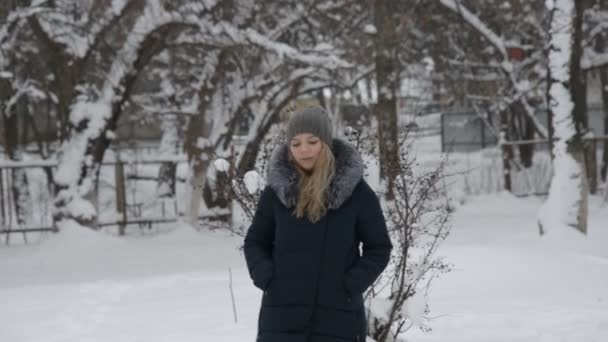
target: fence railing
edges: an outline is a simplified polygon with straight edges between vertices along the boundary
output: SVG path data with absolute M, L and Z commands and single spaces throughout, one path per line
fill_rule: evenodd
M 508 191 L 512 191 L 512 171 L 515 169 L 523 169 L 521 161 L 516 158 L 516 152 L 514 147 L 528 146 L 532 146 L 537 153 L 541 150 L 538 146 L 542 146 L 542 150 L 550 154 L 549 145 L 558 139 L 534 139 L 530 140 L 508 141 L 500 141 L 499 144 L 502 154 L 504 182 L 504 189 Z M 601 165 L 598 161 L 602 156 L 604 142 L 608 140 L 608 136 L 591 136 L 587 137 L 583 137 L 583 142 L 582 151 L 580 151 L 585 168 L 589 186 L 590 193 L 594 194 L 598 191 L 598 187 L 602 180 Z M 546 192 L 536 193 L 534 195 L 544 195 Z
M 53 219 L 52 210 L 53 186 L 48 180 L 44 173 L 36 171 L 44 169 L 52 173 L 57 167 L 57 160 L 24 161 L 10 161 L 2 160 L 0 164 L 0 235 L 5 235 L 5 243 L 9 245 L 11 234 L 22 234 L 24 240 L 27 244 L 27 234 L 37 232 L 58 232 L 57 227 Z M 103 161 L 101 168 L 114 168 L 114 175 L 112 184 L 115 194 L 115 210 L 119 216 L 109 220 L 99 220 L 93 224 L 97 227 L 117 226 L 120 234 L 124 234 L 125 226 L 132 225 L 150 228 L 153 224 L 179 221 L 177 201 L 173 199 L 173 207 L 171 211 L 166 206 L 165 202 L 161 202 L 154 215 L 144 214 L 142 208 L 143 204 L 139 202 L 130 203 L 127 199 L 127 181 L 137 181 L 138 177 L 125 170 L 125 166 L 135 167 L 148 165 L 157 166 L 168 163 L 175 164 L 187 162 L 185 155 L 175 157 L 151 158 L 132 160 L 111 159 Z M 27 218 L 19 217 L 20 206 L 16 201 L 20 193 L 26 193 L 32 202 L 36 202 L 30 210 L 36 211 Z M 23 177 L 24 172 L 28 181 L 23 184 L 16 184 L 16 177 Z M 95 199 L 96 211 L 100 214 L 99 197 Z M 148 177 L 146 181 L 157 181 L 157 178 Z M 36 189 L 37 195 L 30 193 L 32 188 Z M 32 222 L 32 217 L 38 218 L 38 222 Z M 31 184 L 35 181 L 37 186 Z

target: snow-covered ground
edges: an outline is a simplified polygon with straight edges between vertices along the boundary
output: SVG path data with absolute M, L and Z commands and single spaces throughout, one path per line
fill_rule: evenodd
M 46 342 L 93 341 L 184 341 L 254 341 L 261 293 L 251 284 L 239 246 L 243 239 L 220 230 L 197 232 L 185 225 L 178 225 L 171 232 L 152 236 L 117 238 L 88 231 L 72 229 L 50 236 L 36 245 L 18 245 L 0 248 L 0 341 L 42 341 Z M 535 223 L 536 213 L 542 201 L 538 198 L 517 199 L 507 193 L 470 198 L 454 215 L 454 230 L 439 252 L 454 265 L 454 270 L 435 281 L 430 300 L 432 321 L 430 334 L 412 328 L 404 337 L 410 342 L 576 341 L 593 342 L 608 341 L 608 206 L 598 198 L 592 198 L 589 235 L 583 239 L 576 235 L 539 237 Z M 229 283 L 229 267 L 232 271 L 234 294 L 238 321 L 234 320 Z
M 409 334 L 411 341 L 460 341 L 464 342 L 487 341 L 560 341 L 578 341 L 593 342 L 608 341 L 608 207 L 598 198 L 592 198 L 589 235 L 584 239 L 577 233 L 539 237 L 534 217 L 542 201 L 538 198 L 517 199 L 506 193 L 477 197 L 459 209 L 455 216 L 453 232 L 440 251 L 454 266 L 454 270 L 435 282 L 430 300 L 432 315 L 437 317 L 432 324 L 433 331 L 428 334 L 417 332 Z

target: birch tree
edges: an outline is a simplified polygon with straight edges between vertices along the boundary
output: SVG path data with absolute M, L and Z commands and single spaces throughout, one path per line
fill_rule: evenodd
M 550 113 L 553 117 L 555 143 L 553 149 L 553 175 L 550 186 L 548 197 L 540 210 L 538 223 L 541 235 L 553 231 L 565 230 L 573 227 L 585 233 L 587 229 L 587 207 L 588 189 L 582 153 L 582 146 L 581 125 L 577 125 L 575 119 L 575 100 L 573 87 L 580 86 L 576 79 L 579 76 L 575 73 L 580 69 L 580 40 L 575 39 L 579 29 L 577 16 L 582 14 L 580 3 L 576 4 L 574 0 L 556 0 L 547 2 L 547 8 L 551 13 L 550 29 L 549 72 L 549 81 L 548 100 Z

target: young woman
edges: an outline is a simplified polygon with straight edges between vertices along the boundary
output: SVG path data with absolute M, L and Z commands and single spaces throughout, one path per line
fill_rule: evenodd
M 357 150 L 347 142 L 333 138 L 330 119 L 321 107 L 312 107 L 295 114 L 287 124 L 287 144 L 276 147 L 271 157 L 267 177 L 268 185 L 262 192 L 254 218 L 245 238 L 244 251 L 249 272 L 255 286 L 264 291 L 258 321 L 257 342 L 320 342 L 365 341 L 367 327 L 362 294 L 375 280 L 388 264 L 392 246 L 377 196 L 363 179 L 363 162 Z M 363 253 L 358 249 L 363 243 Z

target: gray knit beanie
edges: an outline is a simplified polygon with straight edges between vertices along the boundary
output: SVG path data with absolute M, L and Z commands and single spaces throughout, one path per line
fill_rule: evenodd
M 287 141 L 289 141 L 296 135 L 303 133 L 309 133 L 318 137 L 329 146 L 332 146 L 332 141 L 333 137 L 332 132 L 332 125 L 328 114 L 321 106 L 317 106 L 313 107 L 309 107 L 293 115 L 290 119 L 287 125 L 286 134 Z

